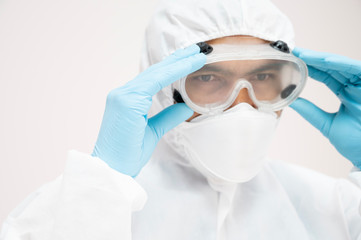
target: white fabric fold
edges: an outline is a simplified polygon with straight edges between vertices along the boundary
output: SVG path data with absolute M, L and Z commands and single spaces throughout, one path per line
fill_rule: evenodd
M 131 239 L 131 215 L 133 211 L 141 210 L 147 200 L 147 195 L 140 185 L 132 177 L 119 173 L 112 169 L 100 159 L 83 153 L 73 150 L 68 152 L 68 158 L 64 174 L 52 182 L 45 185 L 31 195 L 10 214 L 3 226 L 0 240 L 50 240 L 64 239 L 71 240 L 120 239 Z

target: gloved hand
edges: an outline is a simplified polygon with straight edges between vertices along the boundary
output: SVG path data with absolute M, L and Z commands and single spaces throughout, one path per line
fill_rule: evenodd
M 141 169 L 147 162 L 161 137 L 168 131 L 192 116 L 193 112 L 190 108 L 183 103 L 173 105 L 165 109 L 154 117 L 148 119 L 147 115 L 152 103 L 152 96 L 166 86 L 179 79 L 199 69 L 205 64 L 206 58 L 197 45 L 193 45 L 185 49 L 178 50 L 173 54 L 161 62 L 150 67 L 123 86 L 110 91 L 107 97 L 105 111 L 99 134 L 92 155 L 98 157 L 104 161 L 112 168 L 120 172 L 134 177 L 139 173 Z
M 361 62 L 345 57 L 337 55 L 298 48 L 293 51 L 296 56 L 302 59 L 308 66 L 309 76 L 325 84 L 337 95 L 341 102 L 339 111 L 335 113 L 327 113 L 305 99 L 300 98 L 290 105 L 294 109 L 315 127 L 320 130 L 323 135 L 327 137 L 330 141 L 341 154 L 352 162 L 356 167 L 361 168 Z

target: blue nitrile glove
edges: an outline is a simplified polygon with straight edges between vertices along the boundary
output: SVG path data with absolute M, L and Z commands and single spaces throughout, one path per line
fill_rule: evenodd
M 205 64 L 206 58 L 197 45 L 193 45 L 185 49 L 178 50 L 173 54 L 161 62 L 150 67 L 126 84 L 109 92 L 107 98 L 105 111 L 99 134 L 92 155 L 98 157 L 104 161 L 112 168 L 120 172 L 135 177 L 150 158 L 152 153 L 161 137 L 168 131 L 192 116 L 193 112 L 190 108 L 183 103 L 173 105 L 165 109 L 154 117 L 148 119 L 147 115 L 152 103 L 152 96 L 166 86 L 199 69 Z
M 309 72 L 309 76 L 325 84 L 337 95 L 341 102 L 339 111 L 335 113 L 327 113 L 305 99 L 299 98 L 290 106 L 294 109 L 315 127 L 320 130 L 323 135 L 327 137 L 330 141 L 341 154 L 352 162 L 356 167 L 361 168 L 361 61 L 357 61 L 346 57 L 327 53 L 317 52 L 300 48 L 296 48 L 293 52 L 296 56 L 302 59 L 307 64 Z

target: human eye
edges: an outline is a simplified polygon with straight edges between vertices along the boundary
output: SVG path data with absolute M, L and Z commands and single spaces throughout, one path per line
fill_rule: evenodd
M 281 77 L 278 73 L 268 72 L 262 72 L 260 73 L 256 73 L 252 75 L 247 77 L 248 80 L 252 82 L 257 82 L 261 84 L 268 83 L 279 82 Z
M 257 80 L 262 81 L 266 80 L 270 78 L 270 75 L 268 74 L 257 74 L 256 76 Z
M 251 78 L 251 80 L 260 81 L 267 81 L 272 79 L 273 77 L 273 75 L 268 73 L 260 73 L 253 75 Z
M 207 73 L 203 72 L 205 73 L 194 74 L 193 76 L 188 77 L 188 78 L 187 82 L 188 86 L 195 86 L 199 88 L 204 90 L 207 89 L 220 89 L 229 85 L 232 81 L 229 79 L 223 76 L 218 75 L 218 74 L 211 73 Z
M 208 82 L 215 81 L 217 80 L 215 76 L 210 74 L 206 74 L 204 75 L 200 75 L 195 77 L 194 80 L 198 80 L 198 81 L 206 83 Z

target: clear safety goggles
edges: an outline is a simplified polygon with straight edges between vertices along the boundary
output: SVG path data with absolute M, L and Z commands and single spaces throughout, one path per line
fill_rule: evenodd
M 215 44 L 210 46 L 214 48 L 207 56 L 206 64 L 199 70 L 178 81 L 173 84 L 173 89 L 177 90 L 186 104 L 194 111 L 201 114 L 207 115 L 220 113 L 229 108 L 236 99 L 241 89 L 246 88 L 251 99 L 258 109 L 266 111 L 277 111 L 292 103 L 299 95 L 304 87 L 308 74 L 306 64 L 300 59 L 290 53 L 286 44 L 280 41 L 271 43 L 253 44 Z

